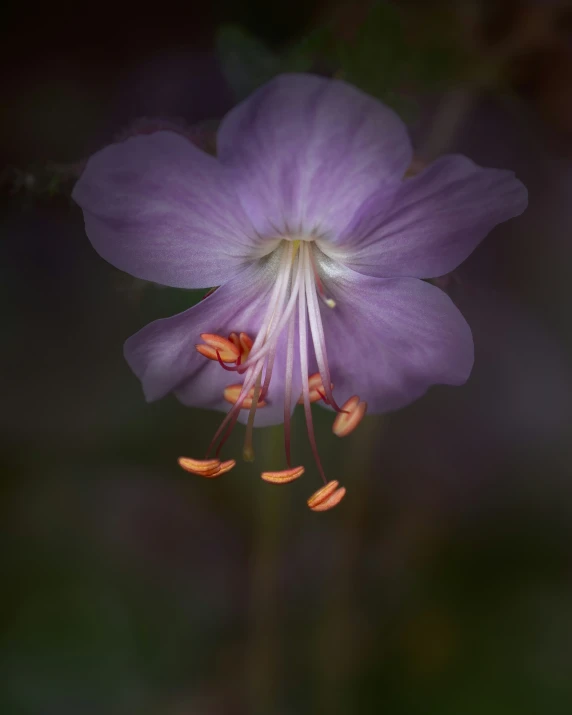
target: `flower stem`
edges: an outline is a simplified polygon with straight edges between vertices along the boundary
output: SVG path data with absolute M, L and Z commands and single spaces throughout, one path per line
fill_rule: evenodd
M 280 659 L 280 624 L 278 586 L 278 569 L 281 541 L 289 491 L 263 484 L 258 486 L 260 500 L 251 555 L 250 571 L 249 619 L 247 651 L 246 656 L 247 712 L 251 715 L 267 715 L 278 711 Z M 282 453 L 282 436 L 280 428 L 273 428 L 264 443 L 264 462 L 275 463 Z
M 364 634 L 357 616 L 365 611 L 355 584 L 363 583 L 362 561 L 364 552 L 364 525 L 367 519 L 368 485 L 377 456 L 375 446 L 383 433 L 386 418 L 371 416 L 364 419 L 355 437 L 355 447 L 346 457 L 343 474 L 351 475 L 351 498 L 347 500 L 343 512 L 344 517 L 337 531 L 337 544 L 330 546 L 336 549 L 337 557 L 324 577 L 323 592 L 330 594 L 315 634 L 316 661 L 319 665 L 314 712 L 335 714 L 348 712 L 349 690 L 362 662 Z M 364 583 L 362 594 L 367 590 Z

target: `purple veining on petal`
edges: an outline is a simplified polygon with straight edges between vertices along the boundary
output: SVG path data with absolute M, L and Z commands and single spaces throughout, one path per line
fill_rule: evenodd
M 197 149 L 190 141 L 172 132 L 159 132 L 146 136 L 138 136 L 108 147 L 91 157 L 73 192 L 73 198 L 83 209 L 88 237 L 100 255 L 117 267 L 137 277 L 182 288 L 201 288 L 219 284 L 231 278 L 250 258 L 254 245 L 254 233 L 238 202 L 227 173 L 214 158 Z
M 352 268 L 368 275 L 383 277 L 409 276 L 423 278 L 430 278 L 444 275 L 458 266 L 496 225 L 522 213 L 527 205 L 527 190 L 511 171 L 481 168 L 469 159 L 458 154 L 440 158 L 415 177 L 402 182 L 390 193 L 383 189 L 366 201 L 341 233 L 338 241 L 341 251 L 334 253 Z
M 344 82 L 311 75 L 281 75 L 260 89 L 230 112 L 222 122 L 218 134 L 219 159 L 235 171 L 238 191 L 245 210 L 260 233 L 314 231 L 334 235 L 346 224 L 348 219 L 379 186 L 400 180 L 411 161 L 412 152 L 405 126 L 393 110 Z
M 473 363 L 473 342 L 470 328 L 449 297 L 439 289 L 421 280 L 409 278 L 379 279 L 334 266 L 327 259 L 322 262 L 322 270 L 329 276 L 328 287 L 337 304 L 335 310 L 322 310 L 330 366 L 338 400 L 342 402 L 355 393 L 368 402 L 370 412 L 383 412 L 400 408 L 421 396 L 433 384 L 461 385 L 468 379 Z

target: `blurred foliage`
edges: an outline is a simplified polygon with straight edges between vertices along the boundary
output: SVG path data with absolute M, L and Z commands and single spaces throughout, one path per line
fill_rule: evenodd
M 407 119 L 411 119 L 415 111 L 415 103 L 408 93 L 422 89 L 433 89 L 450 84 L 467 68 L 470 58 L 465 50 L 442 33 L 414 43 L 407 38 L 402 18 L 395 7 L 385 2 L 375 2 L 349 38 L 337 29 L 335 18 L 304 36 L 296 43 L 280 51 L 273 51 L 245 30 L 233 25 L 222 26 L 218 34 L 217 47 L 224 73 L 238 99 L 243 99 L 255 89 L 282 72 L 320 72 L 343 79 L 392 106 Z
M 413 406 L 387 418 L 385 434 L 376 428 L 332 445 L 329 414 L 318 410 L 315 417 L 326 468 L 352 485 L 343 509 L 319 519 L 304 508 L 308 481 L 276 493 L 241 463 L 225 482 L 194 481 L 178 470 L 175 457 L 207 442 L 221 420 L 216 412 L 186 409 L 171 398 L 147 406 L 121 355 L 122 340 L 150 321 L 187 309 L 206 292 L 165 289 L 121 274 L 95 255 L 84 235 L 80 211 L 69 211 L 68 195 L 79 167 L 40 163 L 61 144 L 73 158 L 72 124 L 83 142 L 93 129 L 93 108 L 101 102 L 98 83 L 103 60 L 98 53 L 91 73 L 83 66 L 75 107 L 91 97 L 86 116 L 74 123 L 51 108 L 38 113 L 33 92 L 21 93 L 21 116 L 34 118 L 33 133 L 8 136 L 7 145 L 41 134 L 48 115 L 59 139 L 25 170 L 6 168 L 0 175 L 15 216 L 2 225 L 2 296 L 5 349 L 3 512 L 4 540 L 0 646 L 0 714 L 7 715 L 279 715 L 295 713 L 426 715 L 567 715 L 572 712 L 570 535 L 570 438 L 544 448 L 538 434 L 558 421 L 544 381 L 552 367 L 547 348 L 528 321 L 514 350 L 507 352 L 499 327 L 483 312 L 489 343 L 478 328 L 483 302 L 476 294 L 472 323 L 480 353 L 472 383 L 459 390 L 436 389 Z M 506 80 L 497 63 L 520 52 L 539 23 L 534 18 L 493 58 L 454 20 L 455 3 L 418 1 L 413 11 L 377 2 L 363 18 L 353 11 L 346 25 L 333 18 L 291 45 L 275 49 L 235 25 L 225 25 L 218 35 L 219 56 L 238 100 L 280 72 L 307 71 L 342 77 L 412 117 L 411 95 L 452 88 L 467 80 L 486 86 Z M 504 289 L 529 312 L 531 308 L 570 345 L 568 174 L 555 176 L 554 156 L 534 159 L 545 137 L 535 126 L 514 151 L 531 193 L 531 211 L 496 243 Z M 540 64 L 536 53 L 515 69 L 519 82 L 559 126 L 570 129 L 570 46 L 553 49 L 551 39 L 541 51 L 555 53 Z M 502 152 L 527 120 L 521 104 L 503 125 L 494 114 L 467 124 L 471 140 L 482 133 L 482 147 L 458 146 L 476 159 L 515 167 Z M 301 420 L 294 421 L 294 439 L 303 463 L 311 461 Z M 136 62 L 128 43 L 138 41 L 131 17 L 117 44 Z M 294 9 L 267 4 L 269 13 L 293 27 Z M 538 417 L 524 429 L 516 417 L 522 399 Z M 260 430 L 255 436 L 257 448 L 270 449 L 278 431 Z M 106 88 L 110 95 L 122 67 L 111 56 Z M 35 59 L 31 41 L 25 58 L 43 78 L 45 56 Z M 241 431 L 228 441 L 229 455 L 240 451 Z M 184 32 L 166 12 L 160 15 L 177 32 Z M 17 212 L 29 198 L 35 211 Z M 484 266 L 487 295 L 492 269 Z M 566 394 L 565 378 L 555 375 L 558 386 Z M 537 403 L 533 386 L 547 399 Z M 527 362 L 537 349 L 540 362 Z
M 17 167 L 4 167 L 0 172 L 0 190 L 5 191 L 10 197 L 25 202 L 29 197 L 51 199 L 57 196 L 69 196 L 72 188 L 81 170 L 79 165 L 62 165 L 49 162 L 43 166 L 32 166 L 24 170 Z

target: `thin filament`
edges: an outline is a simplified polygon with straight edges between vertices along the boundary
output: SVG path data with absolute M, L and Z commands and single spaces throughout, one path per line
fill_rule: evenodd
M 281 260 L 278 279 L 275 283 L 261 327 L 251 349 L 249 357 L 240 367 L 224 366 L 230 371 L 242 373 L 246 373 L 241 392 L 237 401 L 226 415 L 211 441 L 207 454 L 213 449 L 218 439 L 222 437 L 217 449 L 217 455 L 232 431 L 238 419 L 242 405 L 250 390 L 261 376 L 266 354 L 276 345 L 272 343 L 270 335 L 277 331 L 271 330 L 277 314 L 277 306 L 283 307 L 287 293 L 291 275 L 294 251 L 293 244 L 285 247 Z M 251 411 L 257 407 L 260 390 L 260 385 L 257 392 L 257 399 L 253 399 Z M 261 345 L 262 351 L 257 355 L 252 355 L 257 344 Z M 248 430 L 247 432 L 245 450 L 248 446 Z M 227 424 L 228 428 L 226 433 L 222 436 Z M 268 383 L 270 378 L 267 368 Z
M 292 384 L 294 353 L 295 317 L 293 313 L 290 318 L 288 327 L 287 346 L 285 382 L 284 407 L 284 439 L 286 459 L 289 468 L 291 465 L 291 418 Z
M 315 461 L 325 485 L 327 480 L 320 460 L 314 433 L 313 423 L 310 403 L 310 399 L 308 379 L 308 353 L 307 334 L 306 311 L 306 296 L 307 282 L 305 279 L 303 288 L 300 292 L 299 297 L 299 331 L 300 353 L 300 364 L 302 383 L 304 408 L 309 439 Z M 307 251 L 303 251 L 301 258 L 301 263 L 305 266 L 308 257 Z
M 262 369 L 261 369 L 256 380 L 253 396 L 246 429 L 246 433 L 243 451 L 243 457 L 245 461 L 254 461 L 253 434 L 254 421 L 259 397 L 261 389 L 262 373 Z
M 297 298 L 303 284 L 303 276 L 302 263 L 299 256 L 298 261 L 298 267 L 294 284 L 292 288 L 290 298 L 284 311 L 277 324 L 273 327 L 269 333 L 267 343 L 266 341 L 257 353 L 252 349 L 248 359 L 244 364 L 241 369 L 249 366 L 254 362 L 265 356 L 272 349 L 274 339 L 279 336 L 294 310 Z
M 308 313 L 313 343 L 317 362 L 325 393 L 328 399 L 329 404 L 337 411 L 341 411 L 334 398 L 331 388 L 331 380 L 327 357 L 325 339 L 321 317 L 320 308 L 317 297 L 314 277 L 311 266 L 308 248 L 308 256 L 305 265 L 305 281 L 308 303 Z

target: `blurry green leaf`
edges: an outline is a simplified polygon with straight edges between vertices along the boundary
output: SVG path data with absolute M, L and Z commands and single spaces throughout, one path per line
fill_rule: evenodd
M 221 63 L 223 72 L 238 100 L 242 99 L 281 71 L 281 60 L 257 39 L 237 26 L 227 24 L 220 29 L 217 38 L 217 49 Z
M 9 196 L 24 199 L 38 199 L 42 197 L 53 198 L 57 196 L 69 197 L 74 184 L 81 172 L 81 164 L 75 164 L 63 165 L 50 162 L 42 166 L 33 166 L 23 169 L 16 167 L 5 167 L 0 173 L 0 192 L 6 192 Z
M 235 26 L 225 26 L 219 31 L 218 48 L 224 72 L 238 99 L 242 99 L 259 86 L 282 72 L 303 72 L 316 71 L 341 78 L 390 105 L 407 121 L 412 121 L 417 115 L 417 102 L 403 94 L 404 90 L 414 92 L 446 86 L 463 74 L 470 60 L 464 48 L 460 47 L 456 37 L 451 37 L 446 27 L 439 34 L 439 28 L 434 28 L 411 41 L 405 34 L 401 14 L 391 3 L 381 0 L 373 5 L 351 39 L 341 38 L 331 24 L 325 24 L 311 32 L 285 51 L 274 53 L 255 37 Z
M 283 71 L 300 72 L 307 72 L 315 69 L 316 64 L 320 62 L 329 65 L 329 69 L 334 72 L 339 68 L 339 42 L 328 25 L 318 28 L 303 37 L 289 49 L 284 58 L 283 65 Z
M 399 86 L 403 77 L 408 54 L 400 19 L 395 9 L 382 2 L 373 6 L 344 54 L 344 65 L 342 69 L 350 81 L 357 84 L 370 93 L 380 95 Z

